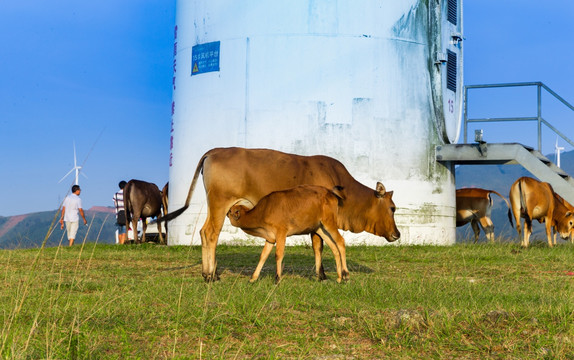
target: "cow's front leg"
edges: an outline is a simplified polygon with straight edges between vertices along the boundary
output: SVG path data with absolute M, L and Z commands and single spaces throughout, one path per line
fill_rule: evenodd
M 258 264 L 250 280 L 251 283 L 255 282 L 259 277 L 263 266 L 267 259 L 272 249 L 274 244 L 268 241 L 266 241 L 264 245 L 264 247 L 260 256 L 260 259 Z
M 550 219 L 549 218 L 546 222 L 546 231 L 547 239 L 549 247 L 553 247 L 552 236 L 552 228 Z M 555 237 L 554 240 L 555 242 Z
M 474 235 L 474 243 L 476 244 L 478 242 L 480 233 L 480 228 L 478 222 L 474 219 L 469 223 L 471 223 L 471 227 L 473 231 Z

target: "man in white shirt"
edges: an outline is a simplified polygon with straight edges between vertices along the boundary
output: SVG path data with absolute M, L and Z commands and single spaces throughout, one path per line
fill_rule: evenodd
M 79 185 L 73 185 L 72 188 L 72 194 L 71 194 L 65 198 L 62 209 L 62 215 L 60 220 L 61 228 L 62 230 L 64 227 L 64 222 L 65 220 L 68 236 L 69 242 L 69 246 L 73 245 L 77 232 L 79 225 L 79 217 L 78 213 L 82 216 L 84 225 L 88 225 L 87 224 L 82 206 L 81 200 L 79 196 L 81 191 Z

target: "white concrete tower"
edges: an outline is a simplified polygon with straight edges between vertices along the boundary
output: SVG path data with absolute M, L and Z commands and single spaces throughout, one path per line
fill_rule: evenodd
M 458 141 L 462 96 L 462 0 L 178 0 L 175 32 L 171 154 L 170 165 L 170 211 L 183 206 L 198 160 L 208 150 L 215 147 L 237 146 L 253 148 L 268 148 L 305 155 L 323 154 L 339 159 L 359 182 L 373 188 L 378 180 L 395 193 L 393 198 L 397 206 L 396 220 L 401 234 L 400 244 L 452 244 L 455 240 L 455 189 L 453 168 L 437 162 L 434 153 L 435 145 Z M 202 184 L 197 185 L 190 208 L 170 223 L 169 244 L 200 244 L 199 231 L 206 217 L 205 192 Z M 357 234 L 343 233 L 348 243 L 386 244 L 385 240 L 366 233 Z M 245 235 L 230 226 L 224 226 L 220 242 Z

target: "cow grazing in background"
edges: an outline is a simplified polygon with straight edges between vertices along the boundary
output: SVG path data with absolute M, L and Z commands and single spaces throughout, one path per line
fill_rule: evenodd
M 184 206 L 170 214 L 165 215 L 162 220 L 168 221 L 179 215 L 188 208 L 200 173 L 202 173 L 207 199 L 207 218 L 200 232 L 202 243 L 202 275 L 206 281 L 217 280 L 215 253 L 218 240 L 225 218 L 230 208 L 239 202 L 251 208 L 255 206 L 262 197 L 274 191 L 289 189 L 299 185 L 307 184 L 324 186 L 329 189 L 339 186 L 343 188 L 342 192 L 346 200 L 339 209 L 338 218 L 338 228 L 356 233 L 366 231 L 372 234 L 385 237 L 389 241 L 395 241 L 401 236 L 394 219 L 395 204 L 392 200 L 393 191 L 387 192 L 382 183 L 377 183 L 377 188 L 374 190 L 363 185 L 354 179 L 341 162 L 326 156 L 305 156 L 290 154 L 267 149 L 217 148 L 209 151 L 202 156 L 198 163 Z M 322 249 L 322 240 L 315 233 L 312 237 L 314 250 L 319 254 Z M 345 259 L 345 247 L 339 248 L 342 259 Z M 344 262 L 343 270 L 348 271 Z
M 474 243 L 478 241 L 480 230 L 479 223 L 482 227 L 487 239 L 494 244 L 494 225 L 491 219 L 493 201 L 490 194 L 493 193 L 501 197 L 505 202 L 508 208 L 510 209 L 509 201 L 496 191 L 477 188 L 465 188 L 456 190 L 456 226 L 459 227 L 465 225 L 470 222 L 474 233 Z M 510 215 L 509 219 L 512 224 Z
M 574 206 L 573 206 L 559 195 L 556 193 L 554 193 L 555 199 L 555 201 L 559 201 L 560 202 L 565 206 L 568 211 L 574 214 Z M 554 228 L 553 235 L 553 244 L 556 245 L 557 243 L 556 239 L 557 237 L 557 231 L 553 223 L 553 230 Z M 573 230 L 570 234 L 569 238 L 570 242 L 574 244 L 574 228 Z
M 261 198 L 255 207 L 250 210 L 244 205 L 233 205 L 227 214 L 232 225 L 240 228 L 246 233 L 254 236 L 263 237 L 266 241 L 257 266 L 251 278 L 251 282 L 256 281 L 266 260 L 269 255 L 274 244 L 276 244 L 276 282 L 280 281 L 282 274 L 282 262 L 284 255 L 286 237 L 293 235 L 299 235 L 315 233 L 328 244 L 334 255 L 338 276 L 337 281 L 341 282 L 343 278 L 347 279 L 349 275 L 342 272 L 342 256 L 338 248 L 344 248 L 344 240 L 337 229 L 337 218 L 339 201 L 343 200 L 338 188 L 331 190 L 315 185 L 301 185 L 291 189 L 273 192 Z M 324 274 L 320 274 L 321 268 L 320 257 L 316 267 L 318 278 L 322 281 Z
M 524 235 L 521 244 L 524 248 L 529 246 L 529 240 L 532 230 L 532 220 L 537 220 L 541 223 L 545 223 L 547 239 L 549 246 L 553 246 L 551 235 L 552 227 L 563 239 L 567 239 L 571 234 L 574 224 L 574 216 L 563 203 L 557 199 L 551 185 L 545 182 L 541 182 L 535 179 L 527 177 L 521 177 L 512 184 L 509 195 L 510 199 L 511 209 L 516 222 L 516 226 L 519 236 L 521 235 L 521 218 L 525 218 L 524 227 Z
M 137 235 L 137 223 L 140 218 L 144 219 L 142 222 L 143 228 L 141 241 L 136 237 L 136 243 L 145 242 L 145 233 L 147 226 L 146 217 L 161 217 L 162 199 L 161 192 L 155 184 L 139 180 L 131 179 L 126 185 L 124 189 L 124 202 L 126 213 L 127 224 L 129 225 L 131 220 L 132 228 Z M 161 245 L 165 243 L 161 229 L 161 222 L 157 220 L 158 231 Z

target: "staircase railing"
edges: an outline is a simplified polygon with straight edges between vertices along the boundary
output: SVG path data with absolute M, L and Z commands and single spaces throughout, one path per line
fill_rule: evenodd
M 492 122 L 515 121 L 537 121 L 537 129 L 538 151 L 542 152 L 542 124 L 546 125 L 551 130 L 571 145 L 574 146 L 574 142 L 543 118 L 542 113 L 542 88 L 558 100 L 568 108 L 574 112 L 574 106 L 569 103 L 543 83 L 541 82 L 522 82 L 520 83 L 484 84 L 485 85 L 472 85 L 464 86 L 464 143 L 468 143 L 467 136 L 468 124 L 478 122 Z M 491 118 L 468 118 L 468 108 L 469 100 L 468 91 L 475 89 L 495 88 L 516 87 L 527 87 L 530 86 L 537 86 L 537 116 L 529 117 L 513 117 Z

